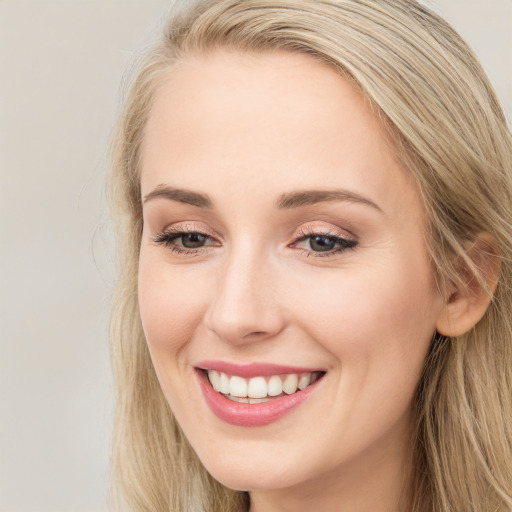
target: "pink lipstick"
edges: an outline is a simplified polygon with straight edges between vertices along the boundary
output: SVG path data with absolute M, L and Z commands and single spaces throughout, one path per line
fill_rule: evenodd
M 196 372 L 203 395 L 207 404 L 215 415 L 224 422 L 234 425 L 250 427 L 263 426 L 275 422 L 299 406 L 315 392 L 325 372 L 321 369 L 254 363 L 242 365 L 220 361 L 203 361 L 196 366 Z M 297 382 L 296 374 L 306 376 L 314 374 L 315 378 L 303 388 L 299 387 L 282 393 L 277 396 L 268 396 L 260 403 L 248 403 L 243 399 L 236 399 L 245 395 L 233 395 L 230 400 L 226 391 L 220 392 L 218 387 L 214 388 L 207 375 L 208 370 L 225 373 L 230 378 L 234 376 L 246 379 L 255 378 L 260 381 L 257 377 L 270 377 L 274 379 L 278 376 L 292 376 L 291 380 Z

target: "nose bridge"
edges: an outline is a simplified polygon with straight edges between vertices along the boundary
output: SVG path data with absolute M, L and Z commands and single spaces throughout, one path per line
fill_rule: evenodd
M 251 340 L 257 339 L 261 340 L 276 334 L 282 329 L 283 325 L 279 307 L 275 300 L 275 277 L 271 266 L 262 251 L 256 249 L 251 241 L 247 241 L 230 250 L 223 264 L 218 273 L 216 283 L 216 289 L 206 317 L 207 326 L 221 338 L 231 343 L 241 343 Z

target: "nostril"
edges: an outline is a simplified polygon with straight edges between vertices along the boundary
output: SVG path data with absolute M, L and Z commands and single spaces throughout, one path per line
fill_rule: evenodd
M 242 335 L 243 338 L 254 337 L 260 337 L 265 336 L 266 333 L 263 331 L 252 331 L 254 332 L 249 332 L 246 334 Z

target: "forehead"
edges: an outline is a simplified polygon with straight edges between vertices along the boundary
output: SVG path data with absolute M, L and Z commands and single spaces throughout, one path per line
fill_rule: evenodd
M 186 58 L 157 89 L 146 128 L 142 154 L 142 169 L 141 182 L 143 195 L 149 193 L 153 187 L 165 183 L 190 188 L 229 190 L 236 186 L 247 185 L 256 197 L 259 189 L 264 197 L 277 195 L 287 188 L 355 188 L 403 202 L 406 191 L 417 204 L 418 195 L 409 172 L 400 163 L 391 137 L 375 110 L 356 85 L 342 76 L 338 70 L 307 55 L 280 51 L 247 54 L 221 49 L 207 55 Z

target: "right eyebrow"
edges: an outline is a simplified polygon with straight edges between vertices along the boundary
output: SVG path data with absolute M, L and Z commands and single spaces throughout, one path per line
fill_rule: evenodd
M 156 198 L 162 198 L 187 204 L 201 208 L 211 209 L 213 206 L 213 202 L 207 195 L 195 192 L 189 190 L 176 188 L 163 185 L 158 185 L 155 189 L 145 196 L 143 200 L 144 204 Z

